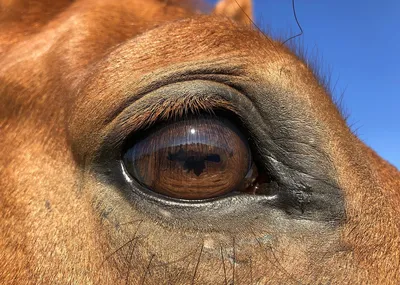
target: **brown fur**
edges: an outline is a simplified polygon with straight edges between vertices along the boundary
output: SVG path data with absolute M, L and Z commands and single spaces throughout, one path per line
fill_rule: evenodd
M 240 13 L 251 14 L 251 1 L 239 1 L 243 9 L 237 8 L 235 1 L 220 1 L 212 16 L 198 15 L 198 5 L 171 1 L 126 0 L 122 1 L 43 1 L 1 0 L 0 5 L 0 150 L 0 284 L 230 284 L 394 284 L 400 281 L 400 232 L 399 228 L 400 176 L 398 170 L 379 157 L 352 134 L 325 90 L 301 61 L 286 48 L 265 37 L 247 25 L 249 19 Z M 230 85 L 268 86 L 268 104 L 285 107 L 281 117 L 300 121 L 317 133 L 318 148 L 333 166 L 329 171 L 344 193 L 346 220 L 338 226 L 312 221 L 295 221 L 258 224 L 250 219 L 245 223 L 224 221 L 213 230 L 187 228 L 178 218 L 172 223 L 149 219 L 149 213 L 140 211 L 121 194 L 117 186 L 100 179 L 91 166 L 101 146 L 117 124 L 116 145 L 134 130 L 157 119 L 179 114 L 185 108 L 195 110 L 222 107 L 235 111 L 229 101 L 210 95 L 203 100 L 190 99 L 189 93 L 175 100 L 172 106 L 155 93 L 148 104 L 134 110 L 129 109 L 130 104 L 161 81 L 170 82 L 192 79 L 217 81 Z M 261 242 L 266 232 L 275 237 L 269 242 Z M 281 89 L 286 96 L 273 95 Z M 122 118 L 121 111 L 133 114 Z M 221 15 L 231 16 L 236 23 Z M 170 110 L 162 111 L 168 103 Z

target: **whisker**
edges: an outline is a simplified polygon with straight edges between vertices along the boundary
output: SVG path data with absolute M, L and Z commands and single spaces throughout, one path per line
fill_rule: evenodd
M 222 245 L 220 245 L 221 260 L 222 262 L 224 274 L 225 281 L 225 285 L 228 285 L 227 278 L 226 268 L 225 265 L 223 252 L 222 247 Z
M 257 29 L 268 42 L 270 42 L 270 43 L 277 53 L 279 57 L 279 53 L 276 47 L 274 41 L 267 36 L 259 27 L 244 10 L 239 3 L 235 0 L 235 1 L 238 6 L 249 20 L 253 26 Z
M 114 251 L 106 257 L 103 261 L 100 266 L 100 269 L 103 266 L 104 262 L 105 262 L 112 256 L 116 253 L 121 250 L 130 243 L 132 243 L 137 237 L 137 233 L 139 229 L 142 222 L 143 221 L 140 221 L 136 230 L 135 231 L 134 236 L 133 238 L 129 240 Z
M 131 269 L 131 265 L 133 256 L 133 253 L 135 249 L 138 239 L 136 238 L 135 237 L 135 242 L 133 246 L 130 254 L 129 261 L 127 267 L 128 265 L 126 276 L 125 283 L 128 284 L 130 269 Z
M 295 0 L 292 0 L 292 8 L 295 20 L 297 25 L 300 30 L 300 33 L 296 34 L 297 35 L 292 36 L 283 42 L 282 45 L 283 45 L 287 42 L 293 39 L 302 35 L 303 35 L 303 30 L 298 20 L 296 13 L 295 4 Z
M 130 243 L 131 243 L 136 239 L 134 238 L 133 238 L 129 240 L 114 251 L 105 258 L 101 264 L 101 267 L 104 263 L 104 262 L 108 260 L 109 258 L 122 249 Z
M 280 263 L 273 251 L 273 249 L 270 245 L 269 248 L 270 252 L 271 252 L 275 262 L 272 262 L 268 256 L 267 250 L 261 243 L 257 237 L 253 229 L 250 226 L 250 230 L 254 236 L 255 239 L 260 248 L 263 250 L 265 258 L 271 263 L 271 265 L 288 276 L 290 279 L 298 284 L 302 284 L 302 283 L 295 279 Z
M 144 284 L 145 280 L 145 279 L 147 275 L 150 270 L 150 267 L 152 262 L 155 255 L 156 254 L 152 254 L 148 264 L 145 272 L 143 276 L 141 284 Z
M 201 256 L 203 251 L 204 245 L 204 244 L 203 242 L 200 250 L 200 254 L 199 254 L 195 269 L 192 279 L 191 285 L 192 284 L 193 285 L 194 283 L 197 272 L 200 262 Z
M 253 277 L 252 270 L 253 272 L 252 267 L 252 257 L 249 258 L 250 262 L 250 284 L 253 284 Z
M 236 248 L 235 237 L 233 237 L 233 255 L 232 272 L 232 284 L 235 284 L 235 275 L 236 259 Z

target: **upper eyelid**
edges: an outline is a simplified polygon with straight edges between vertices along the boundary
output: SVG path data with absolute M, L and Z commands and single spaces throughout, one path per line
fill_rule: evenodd
M 251 101 L 244 92 L 242 92 L 240 86 L 247 77 L 238 74 L 244 71 L 238 67 L 224 71 L 223 66 L 215 69 L 206 64 L 200 71 L 196 71 L 196 66 L 192 66 L 169 72 L 159 73 L 155 72 L 130 85 L 105 81 L 99 79 L 102 85 L 96 85 L 96 75 L 85 87 L 80 89 L 79 99 L 76 103 L 68 124 L 69 139 L 77 157 L 85 157 L 91 162 L 96 154 L 105 145 L 116 148 L 121 147 L 125 139 L 132 133 L 150 126 L 161 119 L 160 114 L 156 115 L 153 111 L 160 110 L 160 102 L 165 102 L 164 107 L 169 102 L 176 103 L 179 97 L 181 103 L 177 109 L 185 110 L 185 106 L 191 98 L 199 103 L 194 105 L 193 111 L 210 111 L 215 108 L 224 109 L 240 115 L 238 109 L 242 109 L 246 105 L 250 112 L 254 112 L 255 108 Z M 83 124 L 81 118 L 86 118 Z
M 170 120 L 171 119 L 180 119 L 187 115 L 194 115 L 200 113 L 213 113 L 215 109 L 219 109 L 229 111 L 238 115 L 238 113 L 233 103 L 218 95 L 218 92 L 205 94 L 208 91 L 198 92 L 194 91 L 187 93 L 179 87 L 183 84 L 200 85 L 205 86 L 208 84 L 203 81 L 194 80 L 162 87 L 149 94 L 128 107 L 104 128 L 104 137 L 108 137 L 114 140 L 115 146 L 120 145 L 128 137 L 137 132 L 150 127 L 156 123 Z M 170 112 L 163 107 L 174 105 Z M 214 81 L 212 84 L 216 84 Z
M 165 98 L 159 98 L 142 109 L 129 117 L 132 119 L 132 124 L 135 128 L 131 131 L 137 131 L 143 128 L 147 128 L 155 124 L 156 122 L 180 119 L 188 115 L 204 112 L 209 113 L 213 113 L 213 108 L 223 108 L 229 110 L 233 109 L 229 103 L 217 97 L 198 97 L 190 95 L 174 98 L 167 97 Z

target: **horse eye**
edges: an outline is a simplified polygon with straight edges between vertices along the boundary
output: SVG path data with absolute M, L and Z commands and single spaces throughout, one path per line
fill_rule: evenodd
M 151 132 L 128 147 L 123 156 L 124 165 L 129 174 L 141 184 L 152 191 L 174 198 L 195 200 L 219 197 L 233 191 L 243 191 L 254 179 L 255 171 L 249 146 L 247 141 L 237 128 L 227 120 L 217 117 L 202 117 L 173 122 Z

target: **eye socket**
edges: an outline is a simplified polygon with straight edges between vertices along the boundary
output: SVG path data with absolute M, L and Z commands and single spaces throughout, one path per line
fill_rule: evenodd
M 149 133 L 129 147 L 122 157 L 128 173 L 141 184 L 152 191 L 174 198 L 195 200 L 219 197 L 233 191 L 244 191 L 255 179 L 256 171 L 249 146 L 247 141 L 237 128 L 227 120 L 219 117 L 203 116 L 195 118 L 187 119 L 171 123 Z

